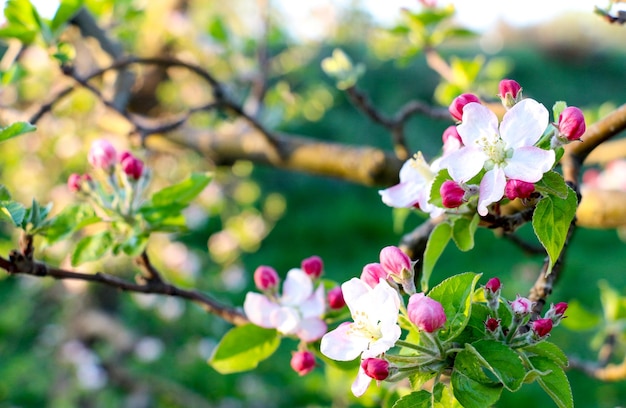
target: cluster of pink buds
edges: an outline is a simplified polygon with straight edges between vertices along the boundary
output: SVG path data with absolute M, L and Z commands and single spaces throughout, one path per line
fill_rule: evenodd
M 484 324 L 486 333 L 491 337 L 504 342 L 512 347 L 521 347 L 539 342 L 546 339 L 553 328 L 557 326 L 564 317 L 567 307 L 567 303 L 561 302 L 551 306 L 544 316 L 532 320 L 534 302 L 518 295 L 515 300 L 509 302 L 500 298 L 501 284 L 498 278 L 491 278 L 484 288 L 484 294 L 492 315 L 488 317 Z M 512 317 L 509 327 L 502 327 L 502 321 L 499 317 L 499 310 L 502 304 L 509 307 Z
M 80 174 L 74 173 L 69 176 L 67 184 L 70 191 L 83 194 L 106 211 L 113 211 L 125 216 L 130 216 L 139 205 L 143 190 L 147 187 L 151 173 L 144 165 L 143 161 L 127 151 L 118 154 L 117 150 L 108 140 L 98 139 L 92 143 L 87 159 L 94 169 L 93 174 Z
M 414 267 L 416 262 L 412 261 L 406 253 L 396 246 L 387 246 L 380 251 L 380 263 L 372 263 L 365 265 L 360 278 L 370 286 L 374 287 L 378 285 L 381 279 L 385 280 L 393 284 L 400 285 L 407 294 L 414 294 L 416 291 L 414 280 Z

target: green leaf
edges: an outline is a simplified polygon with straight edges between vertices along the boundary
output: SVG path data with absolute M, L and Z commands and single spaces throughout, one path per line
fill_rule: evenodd
M 575 192 L 568 187 L 568 195 L 566 199 L 561 199 L 557 197 L 547 196 L 540 200 L 535 209 L 532 220 L 532 224 L 536 235 L 548 253 L 549 259 L 548 275 L 552 267 L 558 258 L 565 243 L 570 225 L 575 215 L 577 207 L 577 200 Z
M 366 70 L 363 64 L 354 65 L 348 56 L 340 49 L 334 49 L 331 56 L 324 59 L 321 63 L 322 70 L 330 77 L 336 80 L 336 85 L 338 89 L 343 90 L 353 87 Z
M 149 236 L 145 234 L 131 235 L 126 241 L 122 243 L 120 248 L 127 256 L 135 257 L 141 254 L 144 250 L 148 242 Z
M 11 199 L 11 195 L 6 186 L 2 185 L 0 185 L 0 201 L 10 201 Z
M 251 324 L 236 327 L 226 333 L 214 351 L 208 363 L 217 371 L 222 374 L 226 374 L 247 371 L 256 368 L 259 363 L 273 354 L 280 344 L 280 337 L 275 329 L 267 329 Z
M 492 380 L 484 373 L 480 362 L 474 353 L 466 349 L 458 353 L 455 359 L 454 368 L 452 372 L 451 379 L 454 395 L 464 408 L 482 408 L 489 407 L 499 400 L 503 387 L 502 385 Z
M 447 169 L 443 169 L 438 172 L 433 181 L 430 192 L 429 201 L 432 204 L 439 207 L 443 207 L 442 199 L 440 191 L 441 187 L 445 181 L 452 179 Z
M 416 391 L 404 396 L 395 402 L 392 408 L 428 408 L 432 407 L 431 400 L 432 394 L 424 390 Z
M 615 289 L 605 280 L 601 280 L 598 284 L 600 289 L 600 298 L 602 305 L 605 319 L 607 323 L 612 324 L 626 318 L 626 298 L 620 295 L 620 292 Z
M 62 0 L 51 22 L 50 27 L 51 29 L 56 35 L 60 34 L 60 30 L 64 28 L 65 24 L 78 12 L 83 5 L 84 0 Z
M 10 223 L 17 227 L 21 226 L 22 223 L 26 214 L 26 208 L 20 203 L 13 201 L 4 201 L 0 203 L 0 221 L 5 221 Z
M 453 226 L 452 237 L 460 251 L 470 251 L 474 246 L 474 237 L 480 218 L 476 212 L 472 218 L 462 217 L 455 220 Z
M 571 388 L 568 380 L 563 369 L 556 363 L 552 360 L 544 357 L 537 356 L 535 357 L 530 357 L 529 359 L 534 368 L 540 371 L 547 372 L 547 374 L 539 376 L 537 380 L 540 385 L 552 399 L 559 408 L 573 408 L 574 404 Z
M 498 341 L 492 340 L 481 340 L 471 344 L 466 344 L 466 348 L 475 354 L 482 365 L 487 369 L 510 391 L 516 391 L 521 387 L 526 371 L 526 370 L 518 354 L 508 346 Z
M 469 320 L 472 307 L 471 296 L 478 281 L 482 275 L 468 272 L 450 277 L 431 289 L 427 296 L 441 303 L 445 311 L 447 320 L 441 334 L 442 338 L 446 340 L 451 340 L 458 336 L 465 328 Z
M 38 13 L 29 0 L 7 0 L 4 10 L 4 14 L 8 24 L 0 30 L 0 37 L 14 37 L 27 44 L 31 43 L 37 36 L 40 29 L 38 20 Z
M 602 319 L 600 315 L 593 313 L 585 308 L 579 300 L 575 300 L 568 302 L 567 314 L 568 318 L 561 321 L 561 324 L 569 330 L 576 331 L 585 331 L 594 329 L 601 323 Z
M 544 357 L 549 359 L 561 366 L 568 366 L 568 359 L 564 352 L 560 348 L 554 344 L 550 342 L 546 341 L 542 341 L 533 345 L 522 348 L 524 352 L 529 352 L 533 353 L 538 356 Z M 568 310 L 569 313 L 569 307 Z
M 2 142 L 18 136 L 30 132 L 35 131 L 36 127 L 26 122 L 15 122 L 8 126 L 0 129 L 0 142 Z
M 428 282 L 437 261 L 443 252 L 452 236 L 452 229 L 449 223 L 443 222 L 435 226 L 429 237 L 424 254 L 421 277 L 421 285 L 422 291 L 426 292 L 428 289 Z
M 170 231 L 178 231 L 186 228 L 186 222 L 182 212 L 186 205 L 173 203 L 174 204 L 159 206 L 151 206 L 149 202 L 139 209 L 139 213 L 149 225 L 151 231 L 161 231 L 165 232 Z
M 556 196 L 562 199 L 566 199 L 568 195 L 568 187 L 563 177 L 558 173 L 554 171 L 550 171 L 545 173 L 540 181 L 535 184 L 535 189 L 545 195 L 549 195 Z
M 199 195 L 209 183 L 212 179 L 212 175 L 208 173 L 193 173 L 187 178 L 179 183 L 165 188 L 156 193 L 152 197 L 152 202 L 155 207 L 162 207 L 172 204 L 187 205 Z
M 567 106 L 566 102 L 562 101 L 557 101 L 553 106 L 552 111 L 553 109 L 553 114 L 554 122 L 558 122 L 560 116 L 563 110 L 564 110 L 568 107 Z
M 208 28 L 208 32 L 211 37 L 217 41 L 222 44 L 226 44 L 229 39 L 229 33 L 226 25 L 223 20 L 220 16 L 216 16 L 210 23 Z
M 87 226 L 102 221 L 97 215 L 91 205 L 85 204 L 74 204 L 66 207 L 53 218 L 47 220 L 37 231 L 38 234 L 45 236 L 47 244 L 51 245 L 63 239 Z
M 71 265 L 76 266 L 91 261 L 97 260 L 103 257 L 106 253 L 114 244 L 113 238 L 110 231 L 103 231 L 103 232 L 93 235 L 85 237 L 78 242 L 71 258 Z

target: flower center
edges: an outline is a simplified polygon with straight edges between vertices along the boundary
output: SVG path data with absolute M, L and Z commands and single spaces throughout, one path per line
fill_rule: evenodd
M 491 138 L 484 136 L 476 141 L 476 143 L 483 151 L 489 158 L 490 161 L 494 164 L 502 164 L 508 156 L 505 142 L 496 134 Z
M 422 177 L 426 181 L 431 181 L 434 177 L 433 173 L 429 165 L 424 158 L 421 152 L 417 152 L 411 160 L 410 158 L 411 167 L 415 169 Z
M 354 335 L 366 338 L 371 341 L 375 341 L 381 338 L 382 334 L 380 330 L 379 324 L 372 325 L 366 313 L 362 311 L 356 311 L 353 316 L 354 322 L 351 324 L 347 334 L 350 335 Z

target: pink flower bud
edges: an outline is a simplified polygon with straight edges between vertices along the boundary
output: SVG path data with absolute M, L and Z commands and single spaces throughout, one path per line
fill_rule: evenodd
M 485 323 L 485 327 L 488 331 L 493 333 L 494 332 L 497 330 L 500 325 L 500 320 L 491 317 L 487 319 L 487 321 Z
M 459 184 L 451 180 L 447 180 L 442 184 L 440 188 L 440 192 L 442 199 L 443 206 L 447 208 L 456 208 L 460 206 L 464 203 L 465 191 Z
M 570 141 L 579 140 L 585 132 L 586 128 L 583 112 L 577 107 L 566 107 L 561 113 L 559 117 L 558 127 L 560 135 Z
M 69 176 L 67 183 L 68 189 L 72 192 L 77 192 L 81 190 L 82 178 L 82 176 L 76 173 L 74 173 Z
M 565 302 L 560 302 L 553 306 L 553 307 L 555 315 L 559 316 L 563 316 L 568 307 L 568 304 Z
M 386 280 L 387 278 L 387 274 L 380 263 L 371 263 L 364 266 L 360 279 L 373 288 L 377 286 L 381 279 Z
M 519 83 L 514 80 L 506 79 L 502 79 L 499 84 L 499 96 L 502 98 L 506 98 L 507 94 L 511 96 L 514 99 L 516 99 L 518 95 L 522 90 L 522 88 Z
M 301 269 L 308 275 L 313 279 L 319 278 L 322 274 L 323 270 L 323 263 L 322 259 L 318 256 L 312 256 L 305 259 L 301 262 Z
M 117 158 L 117 154 L 116 150 L 108 140 L 102 139 L 98 139 L 93 142 L 88 153 L 88 160 L 91 165 L 96 168 L 100 168 L 108 171 L 115 165 Z
M 143 161 L 129 154 L 129 155 L 125 157 L 121 163 L 122 170 L 130 179 L 134 180 L 138 180 L 141 176 L 143 172 L 143 168 L 144 166 Z
M 543 337 L 550 333 L 553 327 L 553 323 L 551 319 L 548 319 L 544 318 L 542 319 L 538 319 L 532 322 L 532 328 L 535 333 L 540 337 Z
M 476 95 L 469 93 L 465 93 L 455 98 L 452 102 L 449 107 L 449 111 L 453 118 L 462 121 L 463 111 L 464 107 L 469 103 L 474 102 L 480 103 L 479 99 Z
M 460 149 L 463 145 L 463 143 L 456 126 L 452 125 L 445 129 L 442 135 L 443 147 L 443 156 L 444 156 L 452 152 Z
M 532 303 L 528 298 L 521 297 L 518 295 L 515 300 L 511 304 L 511 308 L 513 312 L 517 315 L 528 315 L 532 310 L 533 301 Z
M 396 246 L 387 246 L 380 251 L 380 262 L 387 275 L 394 275 L 398 277 L 401 277 L 407 273 L 403 271 L 412 271 L 413 269 L 409 256 Z
M 506 183 L 505 190 L 505 194 L 509 200 L 513 200 L 517 198 L 525 199 L 530 197 L 531 194 L 535 191 L 535 187 L 533 183 L 529 183 L 521 180 L 509 179 Z
M 417 293 L 410 296 L 407 308 L 409 318 L 420 330 L 431 333 L 441 328 L 445 323 L 447 319 L 442 305 L 437 301 L 425 296 L 423 293 Z
M 269 266 L 260 266 L 256 268 L 253 277 L 253 279 L 257 288 L 262 291 L 272 290 L 272 289 L 276 288 L 279 283 L 279 277 L 275 269 Z
M 129 151 L 125 151 L 121 153 L 119 159 L 120 163 L 124 161 L 125 159 L 129 157 L 133 157 L 132 153 L 129 152 Z
M 485 286 L 485 289 L 491 293 L 495 293 L 499 291 L 501 287 L 501 283 L 499 279 L 495 277 L 489 280 Z
M 299 374 L 300 376 L 304 376 L 314 369 L 316 364 L 315 360 L 315 356 L 309 351 L 298 351 L 293 353 L 291 359 L 290 364 L 293 370 Z
M 344 299 L 342 290 L 340 286 L 337 286 L 329 291 L 327 294 L 327 298 L 330 309 L 339 309 L 343 308 L 346 304 Z
M 389 375 L 389 364 L 386 360 L 378 358 L 365 358 L 361 363 L 361 367 L 367 376 L 379 381 L 385 380 Z

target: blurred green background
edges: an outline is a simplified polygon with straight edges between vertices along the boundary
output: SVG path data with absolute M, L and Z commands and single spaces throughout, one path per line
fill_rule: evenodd
M 278 352 L 252 372 L 221 376 L 205 362 L 229 325 L 191 304 L 165 297 L 131 295 L 104 287 L 24 277 L 11 277 L 2 271 L 0 281 L 0 407 L 311 407 L 380 406 L 385 397 L 373 386 L 365 397 L 356 401 L 348 391 L 355 372 L 343 373 L 321 366 L 305 377 L 298 377 L 288 365 L 297 342 L 285 339 Z M 380 201 L 377 189 L 319 177 L 256 166 L 245 162 L 222 168 L 191 151 L 172 146 L 171 152 L 150 155 L 148 162 L 155 170 L 157 186 L 176 179 L 193 169 L 216 170 L 217 178 L 188 216 L 192 229 L 187 235 L 155 237 L 148 250 L 169 279 L 182 286 L 196 287 L 231 305 L 241 305 L 247 290 L 253 290 L 252 271 L 261 264 L 274 266 L 282 277 L 305 257 L 319 254 L 325 262 L 325 277 L 341 282 L 359 274 L 364 264 L 377 261 L 380 248 L 398 243 L 401 236 L 424 220 L 415 213 L 394 229 L 393 211 Z M 358 112 L 322 71 L 319 64 L 337 45 L 368 68 L 358 85 L 382 111 L 391 114 L 411 98 L 437 105 L 433 96 L 440 80 L 420 54 L 403 62 L 382 57 L 371 38 L 378 38 L 376 24 L 359 9 L 345 11 L 334 37 L 298 44 L 277 24 L 270 33 L 270 54 L 279 55 L 297 54 L 271 77 L 265 121 L 277 130 L 340 142 L 391 148 L 389 134 Z M 564 16 L 561 20 L 526 29 L 500 28 L 501 50 L 488 53 L 480 48 L 479 38 L 449 43 L 439 49 L 444 58 L 454 55 L 472 58 L 479 53 L 495 72 L 518 81 L 526 94 L 550 108 L 558 99 L 584 109 L 590 122 L 625 101 L 624 71 L 626 66 L 625 28 L 610 26 L 592 13 L 585 16 Z M 34 194 L 41 202 L 54 201 L 56 209 L 73 199 L 62 184 L 72 171 L 86 171 L 85 153 L 94 137 L 111 137 L 119 147 L 128 148 L 123 126 L 94 119 L 107 113 L 88 92 L 78 91 L 39 124 L 39 132 L 4 144 L 0 162 L 4 184 L 26 204 Z M 248 90 L 235 79 L 254 59 L 256 40 L 229 6 L 192 2 L 178 32 L 170 26 L 154 35 L 176 51 L 192 46 L 201 60 L 240 96 Z M 600 313 L 598 280 L 604 280 L 623 294 L 626 289 L 626 246 L 616 232 L 580 228 L 569 247 L 566 269 L 550 300 L 556 302 L 577 300 L 589 310 Z M 482 284 L 495 275 L 503 281 L 506 297 L 526 294 L 537 276 L 543 258 L 524 254 L 515 244 L 480 229 L 475 249 L 465 254 L 450 245 L 430 278 L 433 284 L 450 275 L 466 271 L 483 272 Z M 87 2 L 103 22 L 119 21 L 111 30 L 130 52 L 145 52 L 146 33 L 153 29 L 158 11 L 134 1 L 113 2 Z M 2 105 L 24 110 L 49 99 L 59 74 L 53 64 L 39 64 L 47 58 L 34 52 L 25 56 L 24 81 L 6 86 Z M 575 371 L 568 371 L 577 407 L 613 407 L 626 403 L 624 383 L 602 383 Z M 412 151 L 422 150 L 429 158 L 439 152 L 441 132 L 452 122 L 416 117 L 410 121 L 406 133 Z M 552 333 L 552 339 L 570 355 L 593 360 L 598 351 L 590 346 L 595 331 L 572 332 L 561 326 Z M 554 406 L 535 383 L 514 394 L 504 394 L 497 407 Z M 192 93 L 184 76 L 179 90 L 174 76 L 157 89 L 163 112 L 180 108 Z M 132 279 L 134 272 L 131 260 L 106 260 L 84 270 L 109 270 Z M 39 250 L 41 258 L 64 265 L 69 245 Z M 496 96 L 498 76 L 486 77 L 480 82 L 486 94 Z M 15 234 L 5 227 L 2 254 L 14 246 Z M 213 48 L 194 42 L 196 31 L 201 32 Z M 519 235 L 533 243 L 531 226 L 524 226 Z M 200 116 L 196 121 L 211 125 L 221 118 Z

